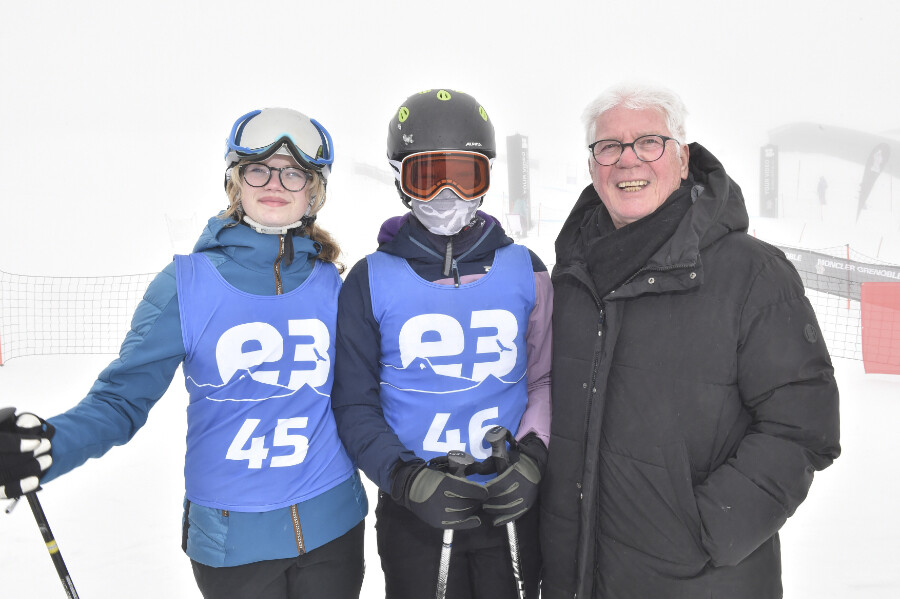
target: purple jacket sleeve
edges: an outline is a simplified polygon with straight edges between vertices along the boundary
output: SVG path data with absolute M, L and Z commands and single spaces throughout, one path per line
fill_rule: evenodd
M 551 364 L 552 330 L 551 320 L 553 300 L 553 292 L 549 273 L 545 270 L 540 272 L 535 272 L 536 302 L 529 318 L 528 330 L 526 334 L 528 402 L 515 437 L 519 439 L 533 431 L 549 448 L 549 439 L 551 416 L 550 374 Z

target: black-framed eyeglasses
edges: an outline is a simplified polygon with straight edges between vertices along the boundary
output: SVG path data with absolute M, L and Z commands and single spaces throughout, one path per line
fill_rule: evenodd
M 652 162 L 658 160 L 663 155 L 667 141 L 671 140 L 680 143 L 674 138 L 656 134 L 637 137 L 633 142 L 625 143 L 615 140 L 608 139 L 596 141 L 588 146 L 594 159 L 599 165 L 608 166 L 616 164 L 621 157 L 626 147 L 631 147 L 637 158 L 643 162 Z
M 252 163 L 241 166 L 242 177 L 247 184 L 253 187 L 262 187 L 268 184 L 274 171 L 278 171 L 280 183 L 287 191 L 296 192 L 302 191 L 312 178 L 312 174 L 302 169 L 295 167 L 285 167 L 279 168 L 273 167 L 260 163 Z

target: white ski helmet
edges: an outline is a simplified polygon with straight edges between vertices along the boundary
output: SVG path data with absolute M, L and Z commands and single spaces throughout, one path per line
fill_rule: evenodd
M 303 168 L 320 173 L 326 182 L 330 173 L 334 158 L 333 144 L 330 134 L 320 123 L 295 110 L 284 108 L 265 108 L 250 112 L 237 119 L 228 138 L 225 155 L 226 179 L 235 165 L 242 159 L 251 158 L 262 161 L 275 154 L 290 156 Z

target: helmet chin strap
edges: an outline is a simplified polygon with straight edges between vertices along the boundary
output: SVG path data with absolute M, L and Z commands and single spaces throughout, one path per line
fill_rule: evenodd
M 261 224 L 254 220 L 247 214 L 243 212 L 242 220 L 258 233 L 276 235 L 286 235 L 290 230 L 298 228 L 305 228 L 312 224 L 316 219 L 316 215 L 310 215 L 312 208 L 311 203 L 307 208 L 306 212 L 303 217 L 299 220 L 289 224 L 281 226 L 269 226 Z
M 291 230 L 299 227 L 304 228 L 308 226 L 315 220 L 315 216 L 305 216 L 295 222 L 281 226 L 268 226 L 257 222 L 244 213 L 242 220 L 258 233 L 274 235 L 285 235 Z

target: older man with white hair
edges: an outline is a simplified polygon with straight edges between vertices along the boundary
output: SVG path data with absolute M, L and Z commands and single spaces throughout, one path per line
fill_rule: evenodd
M 557 263 L 554 269 L 553 410 L 549 460 L 542 493 L 543 598 L 661 599 L 690 598 L 764 599 L 782 597 L 779 530 L 807 495 L 815 471 L 828 467 L 839 454 L 838 392 L 827 348 L 799 277 L 780 250 L 747 235 L 748 216 L 740 190 L 713 155 L 697 143 L 685 143 L 685 107 L 677 95 L 659 86 L 629 84 L 610 88 L 589 105 L 584 114 L 592 182 L 581 195 L 556 241 Z

